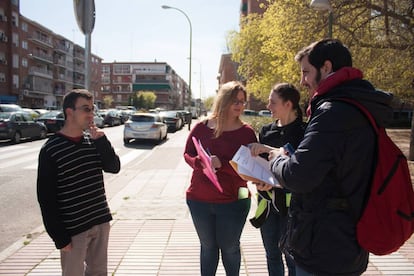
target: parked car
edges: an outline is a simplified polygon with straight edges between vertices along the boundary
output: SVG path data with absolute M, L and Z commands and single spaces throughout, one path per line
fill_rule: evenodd
M 159 114 L 161 117 L 164 123 L 168 126 L 168 130 L 170 130 L 174 132 L 182 128 L 183 124 L 182 114 L 181 116 L 180 113 L 176 111 L 161 111 Z
M 99 128 L 104 128 L 104 118 L 100 115 L 98 114 L 100 113 L 95 112 L 94 115 L 94 124 Z
M 243 111 L 243 115 L 248 116 L 258 116 L 258 112 L 257 112 L 253 110 L 246 109 Z
M 16 104 L 0 104 L 0 112 L 9 112 L 20 111 L 22 110 L 21 106 L 20 106 Z
M 59 131 L 63 126 L 65 121 L 63 111 L 55 110 L 54 110 L 43 114 L 36 119 L 36 121 L 41 122 L 46 126 L 49 133 L 54 133 Z
M 123 139 L 125 144 L 129 143 L 131 139 L 146 139 L 155 140 L 159 142 L 167 138 L 167 125 L 163 122 L 161 117 L 155 113 L 136 113 L 131 115 L 129 119 L 125 122 L 124 127 L 124 137 Z
M 271 117 L 271 112 L 268 110 L 260 110 L 258 113 L 259 116 L 266 117 Z
M 21 110 L 27 113 L 34 119 L 38 118 L 39 117 L 39 113 L 38 113 L 34 110 L 30 108 L 22 108 Z
M 23 139 L 32 139 L 36 138 L 38 139 L 42 139 L 46 138 L 47 134 L 47 129 L 45 125 L 41 122 L 34 121 L 31 116 L 27 113 L 22 111 L 16 111 L 14 112 L 0 112 L 0 139 L 5 139 L 10 140 L 14 143 L 19 143 Z
M 136 111 L 129 109 L 123 109 L 119 110 L 121 118 L 121 122 L 124 123 L 129 119 L 131 115 L 135 113 Z
M 32 109 L 39 114 L 39 116 L 45 113 L 49 112 L 50 111 L 46 109 L 34 108 L 36 109 Z
M 182 120 L 182 126 L 179 128 L 181 128 L 186 124 L 190 122 L 191 119 L 192 121 L 192 113 L 190 111 L 182 110 L 176 110 L 178 111 L 180 116 Z
M 117 110 L 113 109 L 102 109 L 98 112 L 104 119 L 104 124 L 107 125 L 112 126 L 116 126 L 121 125 L 121 118 Z

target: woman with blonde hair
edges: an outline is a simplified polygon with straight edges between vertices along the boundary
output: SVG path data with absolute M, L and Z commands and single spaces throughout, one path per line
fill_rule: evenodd
M 185 160 L 193 169 L 191 181 L 186 193 L 187 203 L 190 210 L 193 222 L 201 243 L 200 258 L 201 276 L 211 276 L 216 274 L 220 253 L 227 276 L 239 276 L 241 258 L 240 249 L 240 238 L 251 204 L 247 183 L 234 171 L 229 162 L 241 145 L 247 145 L 257 141 L 254 130 L 240 119 L 246 104 L 247 92 L 240 82 L 231 81 L 222 85 L 215 99 L 212 114 L 208 117 L 194 126 L 187 140 L 184 155 Z M 204 167 L 197 153 L 192 137 L 196 138 L 211 156 L 211 166 L 215 168 L 217 177 L 222 189 L 222 192 L 215 186 L 203 172 Z

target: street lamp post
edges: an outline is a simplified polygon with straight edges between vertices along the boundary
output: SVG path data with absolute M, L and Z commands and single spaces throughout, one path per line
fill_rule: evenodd
M 202 110 L 202 79 L 202 67 L 201 62 L 197 59 L 192 58 L 194 59 L 192 60 L 195 60 L 199 65 L 199 116 L 201 116 Z
M 332 34 L 333 16 L 332 7 L 329 0 L 312 0 L 309 6 L 316 10 L 325 11 L 329 11 L 328 28 L 328 37 L 331 38 L 332 38 Z
M 189 100 L 188 104 L 191 111 L 191 98 L 192 92 L 191 87 L 191 83 L 192 75 L 191 77 L 192 71 L 191 73 L 192 69 L 192 25 L 190 20 L 187 14 L 183 11 L 181 9 L 165 5 L 160 6 L 164 9 L 173 9 L 178 11 L 183 14 L 186 18 L 189 24 L 190 29 L 189 46 L 189 75 L 188 79 L 189 83 Z

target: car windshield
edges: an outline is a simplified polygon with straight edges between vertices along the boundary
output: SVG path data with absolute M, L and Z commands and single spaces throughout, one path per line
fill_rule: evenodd
M 138 115 L 132 115 L 131 118 L 132 121 L 137 122 L 154 122 L 155 120 L 156 119 L 152 116 Z
M 61 116 L 57 116 L 63 112 L 59 111 L 52 111 L 41 115 L 39 118 L 40 119 L 48 119 L 58 117 L 63 117 Z
M 8 112 L 0 112 L 0 119 L 1 119 L 5 120 L 3 119 L 8 119 L 10 118 L 12 113 Z
M 167 111 L 165 112 L 161 112 L 160 115 L 162 117 L 177 117 L 177 112 L 175 111 Z

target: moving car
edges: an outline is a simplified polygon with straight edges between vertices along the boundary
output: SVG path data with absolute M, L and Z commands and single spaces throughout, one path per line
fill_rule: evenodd
M 34 121 L 31 116 L 27 113 L 23 111 L 16 111 L 14 112 L 0 112 L 0 139 L 5 139 L 10 140 L 14 143 L 19 143 L 23 139 L 32 139 L 36 138 L 38 139 L 42 139 L 46 138 L 47 134 L 47 129 L 45 125 L 41 122 Z
M 158 143 L 167 138 L 167 125 L 163 122 L 161 117 L 155 113 L 136 113 L 131 115 L 129 119 L 125 122 L 124 127 L 124 137 L 123 139 L 125 144 L 129 144 L 131 139 L 143 139 L 156 140 Z
M 41 122 L 46 126 L 49 133 L 53 133 L 57 132 L 63 127 L 64 123 L 64 116 L 63 111 L 58 110 L 54 110 L 43 114 L 39 116 L 36 120 L 36 121 Z

